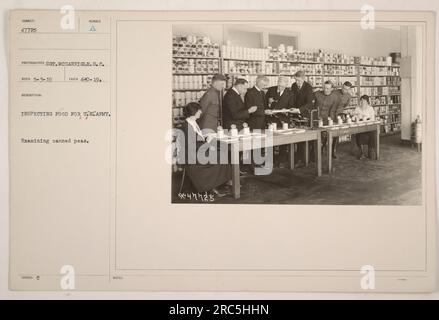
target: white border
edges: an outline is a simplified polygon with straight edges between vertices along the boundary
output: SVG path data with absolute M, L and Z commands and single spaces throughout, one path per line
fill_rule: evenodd
M 378 294 L 374 293 L 364 294 L 309 293 L 176 293 L 169 292 L 163 293 L 93 292 L 64 293 L 60 292 L 12 292 L 8 290 L 9 242 L 8 244 L 9 235 L 8 228 L 9 224 L 8 191 L 8 89 L 7 54 L 8 50 L 7 27 L 8 10 L 21 8 L 34 9 L 58 9 L 62 6 L 68 4 L 75 6 L 79 10 L 268 10 L 359 10 L 364 3 L 375 6 L 376 10 L 423 11 L 433 11 L 437 14 L 439 10 L 439 3 L 434 0 L 400 1 L 394 0 L 380 1 L 376 0 L 364 1 L 352 0 L 348 2 L 341 0 L 324 1 L 288 0 L 267 1 L 259 0 L 210 2 L 199 0 L 187 0 L 183 2 L 156 0 L 140 3 L 135 0 L 110 0 L 93 2 L 82 0 L 61 1 L 57 0 L 39 0 L 37 5 L 35 1 L 29 0 L 14 1 L 10 0 L 2 0 L 0 3 L 2 31 L 0 35 L 4 49 L 0 51 L 0 88 L 1 92 L 0 97 L 0 299 L 27 299 L 31 298 L 42 299 L 52 298 L 59 299 L 94 299 L 98 298 L 113 299 L 119 298 L 124 299 L 130 298 L 147 299 L 310 299 L 390 299 L 394 298 L 415 299 L 439 299 L 439 292 L 428 294 Z M 439 92 L 438 69 L 436 65 L 436 92 Z M 439 159 L 439 141 L 436 141 L 436 158 Z M 439 54 L 436 46 L 436 61 L 439 61 Z M 439 112 L 436 116 L 436 123 L 439 123 Z M 437 23 L 436 28 L 437 35 L 439 28 Z

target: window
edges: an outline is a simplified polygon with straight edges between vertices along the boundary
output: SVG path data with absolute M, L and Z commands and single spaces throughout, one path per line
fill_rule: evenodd
M 268 45 L 273 48 L 276 48 L 280 46 L 278 45 L 284 44 L 286 48 L 286 46 L 292 46 L 296 51 L 298 48 L 298 41 L 296 36 L 291 36 L 276 34 L 270 34 L 269 32 L 268 37 Z

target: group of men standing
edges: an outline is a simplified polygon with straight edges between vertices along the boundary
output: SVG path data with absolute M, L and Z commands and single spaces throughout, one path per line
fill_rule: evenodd
M 230 129 L 231 125 L 235 125 L 238 130 L 242 130 L 244 122 L 248 124 L 251 129 L 265 129 L 268 123 L 276 123 L 280 125 L 284 122 L 289 122 L 287 113 L 274 113 L 273 110 L 288 109 L 301 114 L 303 117 L 310 118 L 312 110 L 318 110 L 318 115 L 326 125 L 329 116 L 335 120 L 350 103 L 352 86 L 351 82 L 345 82 L 341 89 L 334 90 L 333 85 L 330 81 L 326 81 L 323 86 L 323 90 L 314 93 L 313 88 L 306 80 L 306 76 L 303 71 L 299 71 L 294 74 L 295 82 L 289 88 L 289 78 L 285 76 L 279 76 L 277 86 L 268 87 L 269 81 L 266 76 L 258 76 L 254 86 L 248 90 L 248 80 L 241 78 L 236 79 L 232 87 L 223 96 L 222 93 L 226 86 L 226 77 L 220 74 L 213 76 L 211 86 L 200 100 L 202 111 L 200 122 L 200 129 L 216 130 L 222 118 L 222 126 L 226 129 Z M 298 144 L 298 165 L 304 161 L 304 144 Z M 336 152 L 337 140 L 333 142 L 333 157 L 337 158 Z M 286 152 L 281 150 L 281 155 Z

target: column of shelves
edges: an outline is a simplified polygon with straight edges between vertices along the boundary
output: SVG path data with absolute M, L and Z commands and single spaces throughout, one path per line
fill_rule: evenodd
M 384 130 L 386 134 L 391 133 L 400 132 L 401 128 L 401 80 L 399 72 L 399 66 L 394 65 L 394 66 L 389 67 L 389 73 L 391 74 L 387 79 L 389 88 L 388 105 L 388 110 L 387 119 L 385 119 Z
M 345 111 L 350 114 L 357 105 L 361 95 L 366 94 L 371 97 L 371 104 L 374 108 L 378 117 L 382 119 L 382 133 L 399 132 L 401 108 L 399 66 L 395 65 L 389 66 L 383 58 L 354 57 L 340 54 L 334 54 L 319 52 L 296 52 L 288 54 L 266 48 L 247 48 L 222 46 L 220 51 L 218 45 L 207 45 L 208 49 L 202 52 L 191 49 L 183 55 L 179 54 L 179 48 L 174 48 L 173 63 L 173 117 L 174 125 L 179 123 L 183 117 L 181 108 L 189 102 L 198 100 L 209 86 L 211 78 L 215 73 L 224 73 L 229 79 L 227 87 L 231 86 L 236 77 L 246 77 L 252 87 L 258 75 L 266 75 L 269 79 L 269 86 L 276 86 L 278 75 L 284 75 L 292 78 L 296 71 L 302 70 L 306 72 L 307 80 L 313 87 L 314 91 L 321 90 L 323 84 L 326 80 L 330 80 L 335 84 L 335 88 L 341 88 L 344 82 L 349 80 L 353 85 L 353 96 L 350 104 Z
M 177 126 L 183 122 L 183 107 L 190 102 L 198 101 L 209 87 L 213 75 L 220 72 L 220 57 L 198 56 L 189 56 L 173 55 L 173 73 L 172 96 L 172 111 L 173 125 Z
M 370 97 L 371 103 L 375 110 L 376 116 L 381 119 L 381 132 L 383 135 L 396 133 L 400 131 L 401 115 L 400 92 L 400 85 L 399 66 L 375 65 L 371 65 L 359 64 L 358 66 L 360 81 L 360 85 L 359 96 L 366 94 Z

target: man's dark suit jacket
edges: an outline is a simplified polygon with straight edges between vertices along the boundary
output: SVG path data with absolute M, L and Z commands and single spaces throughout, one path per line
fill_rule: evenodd
M 282 93 L 282 95 L 279 94 L 278 86 L 274 86 L 269 88 L 266 94 L 267 108 L 273 110 L 285 109 L 289 109 L 295 107 L 294 96 L 290 88 L 285 88 Z M 289 119 L 286 114 L 275 114 L 277 115 L 270 116 L 266 118 L 267 122 L 276 122 L 279 126 L 283 121 L 288 123 Z M 270 98 L 274 100 L 271 104 L 269 104 Z
M 253 87 L 246 92 L 245 99 L 245 105 L 247 109 L 253 106 L 257 106 L 257 110 L 254 113 L 250 114 L 249 121 L 249 125 L 251 129 L 265 129 L 265 113 L 266 101 L 265 94 L 262 90 L 258 90 L 257 88 Z
M 307 82 L 305 80 L 300 89 L 298 88 L 297 83 L 294 83 L 291 88 L 291 90 L 294 96 L 295 107 L 300 109 L 301 114 L 305 117 L 309 117 L 310 115 L 310 111 L 314 108 L 313 104 L 314 96 L 313 89 L 311 85 Z
M 239 131 L 243 128 L 243 123 L 249 120 L 249 113 L 240 95 L 231 87 L 226 93 L 223 99 L 222 109 L 223 123 L 223 127 L 226 129 L 230 129 L 231 124 L 235 124 Z
M 294 95 L 290 89 L 291 88 L 285 88 L 280 97 L 278 86 L 274 86 L 269 88 L 266 94 L 267 105 L 270 98 L 271 98 L 275 101 L 269 106 L 267 107 L 270 109 L 289 109 L 295 107 Z

